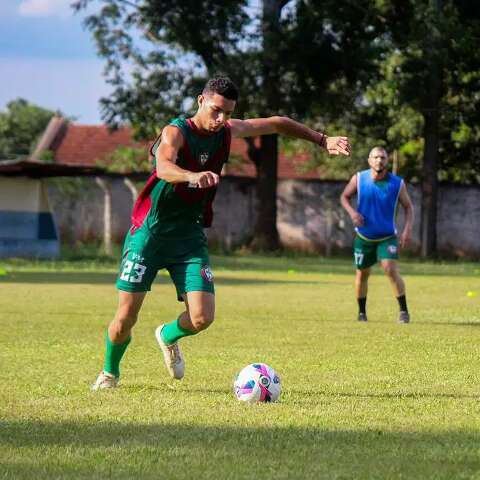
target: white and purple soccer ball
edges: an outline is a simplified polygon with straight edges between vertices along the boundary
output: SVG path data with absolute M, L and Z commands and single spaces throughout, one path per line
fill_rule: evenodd
M 252 363 L 241 370 L 234 382 L 234 392 L 238 400 L 248 402 L 274 402 L 278 400 L 281 392 L 281 383 L 280 378 L 277 374 L 274 369 L 263 363 Z

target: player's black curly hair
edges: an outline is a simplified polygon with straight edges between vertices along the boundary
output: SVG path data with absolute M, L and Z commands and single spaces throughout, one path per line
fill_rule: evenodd
M 238 89 L 232 80 L 227 76 L 223 74 L 219 74 L 209 79 L 204 88 L 202 94 L 205 95 L 212 94 L 216 93 L 230 100 L 238 101 L 238 96 L 239 94 Z

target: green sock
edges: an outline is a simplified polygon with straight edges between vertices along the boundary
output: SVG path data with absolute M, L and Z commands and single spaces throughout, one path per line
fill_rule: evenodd
M 112 374 L 119 378 L 120 374 L 120 370 L 119 368 L 120 362 L 131 340 L 130 336 L 124 343 L 120 344 L 113 343 L 110 339 L 107 330 L 106 339 L 106 350 L 104 366 L 104 371 L 108 373 Z
M 169 323 L 165 324 L 161 332 L 162 339 L 165 343 L 169 345 L 174 343 L 178 340 L 186 336 L 194 335 L 197 333 L 186 329 L 180 326 L 179 319 L 177 319 Z

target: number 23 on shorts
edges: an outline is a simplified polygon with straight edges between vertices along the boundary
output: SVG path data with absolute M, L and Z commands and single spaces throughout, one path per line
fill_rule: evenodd
M 120 279 L 126 281 L 133 283 L 140 283 L 146 270 L 146 266 L 138 263 L 135 263 L 130 260 L 126 260 L 123 265 L 122 274 L 121 272 Z

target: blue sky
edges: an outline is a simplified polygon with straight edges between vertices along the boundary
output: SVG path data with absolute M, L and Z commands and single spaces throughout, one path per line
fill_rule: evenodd
M 103 62 L 96 56 L 95 47 L 90 34 L 82 26 L 83 15 L 74 14 L 69 6 L 72 0 L 0 0 L 0 110 L 4 110 L 8 102 L 19 97 L 46 108 L 63 111 L 66 115 L 77 117 L 76 122 L 94 124 L 101 123 L 98 102 L 100 97 L 108 95 L 109 89 L 102 76 Z

